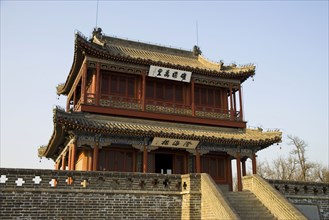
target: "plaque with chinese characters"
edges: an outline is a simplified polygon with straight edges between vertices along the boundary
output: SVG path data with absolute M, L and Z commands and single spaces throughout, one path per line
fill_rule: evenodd
M 192 140 L 174 139 L 166 138 L 154 137 L 154 138 L 151 144 L 152 146 L 165 147 L 175 148 L 186 149 L 195 149 L 197 146 L 199 142 L 199 141 Z
M 150 67 L 148 76 L 153 77 L 165 79 L 180 81 L 185 82 L 190 82 L 191 78 L 192 72 L 185 71 L 167 68 L 156 66 L 151 65 Z

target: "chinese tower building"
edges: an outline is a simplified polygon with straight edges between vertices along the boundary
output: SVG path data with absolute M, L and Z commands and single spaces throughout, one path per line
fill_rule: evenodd
M 73 64 L 65 82 L 57 87 L 57 94 L 67 96 L 66 109 L 55 108 L 53 114 L 54 130 L 48 144 L 39 148 L 39 156 L 53 159 L 57 170 L 106 171 L 175 174 L 208 173 L 218 185 L 225 185 L 231 190 L 233 189 L 231 160 L 236 160 L 237 168 L 238 190 L 242 189 L 242 176 L 246 175 L 246 159 L 252 159 L 252 172 L 256 174 L 256 153 L 261 150 L 281 141 L 281 132 L 275 131 L 265 132 L 261 130 L 248 129 L 244 120 L 242 84 L 255 74 L 255 65 L 238 66 L 234 64 L 225 66 L 223 62 L 212 62 L 203 57 L 200 49 L 196 46 L 190 51 L 138 42 L 104 35 L 99 27 L 89 40 L 80 33 L 76 34 Z

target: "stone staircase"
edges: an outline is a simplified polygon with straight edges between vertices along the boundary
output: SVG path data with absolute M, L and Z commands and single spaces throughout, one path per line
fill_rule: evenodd
M 266 220 L 271 220 L 276 219 L 270 212 L 257 198 L 253 193 L 248 190 L 244 190 L 240 192 L 231 192 L 220 187 L 222 190 L 225 196 L 233 208 L 242 220 L 243 219 L 248 219 L 253 220 L 257 219 Z

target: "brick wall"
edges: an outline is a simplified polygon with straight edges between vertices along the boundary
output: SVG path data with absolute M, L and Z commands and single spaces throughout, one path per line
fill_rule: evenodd
M 200 180 L 200 175 L 176 175 L 154 174 L 128 173 L 106 172 L 64 171 L 40 170 L 18 169 L 8 169 L 0 168 L 0 219 L 14 219 L 12 218 L 33 219 L 105 219 L 178 219 L 185 218 L 184 213 L 189 213 L 192 219 L 200 219 Z M 72 179 L 72 184 L 68 184 L 68 179 Z
M 233 211 L 229 205 L 229 204 L 221 190 L 216 186 L 216 184 L 208 174 L 203 173 L 202 175 L 201 173 L 201 193 L 202 197 L 201 201 L 202 201 L 201 209 L 202 219 L 239 219 L 238 215 L 237 214 L 234 210 Z
M 318 207 L 320 218 L 325 220 L 329 220 L 329 183 L 306 182 L 298 181 L 294 181 L 272 180 L 268 180 L 268 182 L 291 202 L 296 205 L 314 205 Z

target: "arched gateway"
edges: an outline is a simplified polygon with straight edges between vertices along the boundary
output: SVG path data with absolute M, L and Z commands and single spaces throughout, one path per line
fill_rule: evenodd
M 71 170 L 136 172 L 174 174 L 198 173 L 202 172 L 209 173 L 217 184 L 227 184 L 232 190 L 232 178 L 231 159 L 237 159 L 238 189 L 242 189 L 241 176 L 246 174 L 245 160 L 249 157 L 252 161 L 253 173 L 256 173 L 256 152 L 281 141 L 281 132 L 277 131 L 264 132 L 260 130 L 247 129 L 243 116 L 243 108 L 242 83 L 255 74 L 255 65 L 236 66 L 235 64 L 227 66 L 222 62 L 216 63 L 202 57 L 201 50 L 197 47 L 190 51 L 132 41 L 103 35 L 99 27 L 89 40 L 80 33 L 76 33 L 74 60 L 66 82 L 57 87 L 57 94 L 67 96 L 66 109 L 54 108 L 54 131 L 47 146 L 39 147 L 39 156 L 53 159 L 56 163 L 56 169 Z

